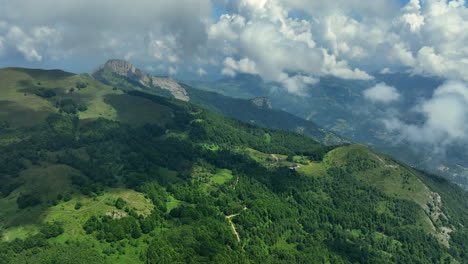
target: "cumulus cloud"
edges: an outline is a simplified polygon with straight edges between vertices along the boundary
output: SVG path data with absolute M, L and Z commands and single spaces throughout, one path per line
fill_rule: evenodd
M 404 122 L 396 116 L 386 119 L 384 122 L 388 129 L 399 133 L 407 140 L 414 143 L 420 143 L 428 145 L 435 150 L 443 150 L 447 145 L 463 142 L 468 142 L 468 85 L 466 82 L 454 81 L 450 81 L 437 88 L 434 92 L 432 98 L 421 102 L 415 106 L 413 110 L 423 116 L 423 122 L 420 124 L 409 124 Z
M 464 0 L 455 0 L 451 1 L 443 0 L 411 0 L 404 6 L 400 7 L 396 6 L 397 1 L 392 0 L 372 1 L 364 5 L 358 1 L 324 1 L 282 0 L 281 3 L 287 8 L 303 10 L 311 16 L 312 34 L 316 43 L 323 47 L 340 61 L 346 61 L 350 65 L 366 65 L 363 69 L 374 71 L 384 68 L 406 68 L 417 74 L 431 75 L 444 78 L 468 80 L 466 73 L 468 69 L 468 50 L 465 44 L 468 38 L 468 10 Z
M 179 49 L 180 49 L 179 44 L 175 36 L 171 34 L 166 35 L 158 38 L 156 35 L 151 32 L 149 32 L 146 39 L 148 51 L 148 53 L 154 60 L 159 61 L 166 61 L 170 63 L 177 63 L 181 60 L 178 53 Z
M 380 72 L 380 74 L 392 74 L 393 72 L 391 69 L 387 68 L 383 68 Z
M 7 23 L 3 23 L 2 27 L 0 27 L 0 32 L 4 32 L 4 36 L 0 36 L 0 43 L 4 49 L 11 48 L 22 55 L 28 61 L 40 61 L 44 58 L 41 50 L 48 56 L 55 57 L 59 54 L 60 50 L 59 51 L 52 49 L 60 40 L 60 36 L 58 30 L 44 26 L 36 27 L 32 27 L 28 32 L 16 25 L 11 25 Z
M 319 80 L 318 79 L 307 76 L 302 75 L 298 75 L 290 76 L 286 74 L 281 74 L 279 78 L 279 82 L 287 89 L 287 91 L 293 94 L 305 96 L 306 95 L 305 91 L 307 87 L 307 85 L 315 84 L 319 82 Z
M 230 57 L 228 57 L 223 61 L 224 67 L 222 73 L 229 76 L 233 77 L 235 76 L 237 72 L 244 73 L 253 74 L 257 74 L 256 66 L 255 62 L 254 62 L 247 58 L 244 58 L 238 61 L 237 61 Z
M 211 0 L 176 0 L 172 1 L 158 0 L 138 0 L 134 1 L 114 0 L 91 1 L 47 0 L 42 1 L 26 0 L 16 1 L 0 0 L 0 19 L 7 23 L 7 27 L 0 27 L 0 35 L 5 38 L 6 45 L 9 51 L 15 51 L 22 55 L 23 59 L 29 61 L 54 60 L 64 56 L 93 65 L 101 63 L 110 57 L 125 57 L 150 64 L 155 62 L 162 63 L 173 67 L 181 62 L 182 58 L 190 60 L 197 53 L 200 48 L 205 46 L 207 37 L 206 26 L 211 16 Z
M 209 43 L 217 43 L 226 57 L 223 61 L 222 74 L 234 77 L 238 72 L 242 73 L 259 74 L 266 82 L 278 82 L 288 91 L 294 94 L 302 95 L 308 85 L 315 83 L 321 76 L 331 75 L 346 79 L 368 80 L 373 78 L 363 70 L 356 67 L 351 67 L 346 60 L 342 60 L 327 50 L 317 45 L 314 38 L 312 21 L 302 20 L 289 16 L 289 10 L 285 4 L 280 1 L 274 0 L 256 1 L 245 0 L 236 2 L 235 9 L 239 13 L 235 15 L 223 15 L 218 22 L 212 25 L 209 30 Z M 236 61 L 232 55 L 242 58 Z
M 424 24 L 424 20 L 425 20 L 423 16 L 413 13 L 408 13 L 410 14 L 405 14 L 400 18 L 401 22 L 405 23 L 409 26 L 411 31 L 414 32 L 416 32 L 420 30 L 420 29 Z
M 363 94 L 365 98 L 373 102 L 388 103 L 390 103 L 398 100 L 401 96 L 397 89 L 395 87 L 386 85 L 385 83 L 380 83 L 370 88 L 363 91 Z
M 122 0 L 82 1 L 60 0 L 20 0 L 16 1 L 0 0 L 0 54 L 2 61 L 13 61 L 19 66 L 30 61 L 53 65 L 55 61 L 66 59 L 79 65 L 86 64 L 90 69 L 111 57 L 126 58 L 144 67 L 148 65 L 161 65 L 166 71 L 171 67 L 181 73 L 191 72 L 200 76 L 198 68 L 218 68 L 217 73 L 232 76 L 241 72 L 257 74 L 267 81 L 280 83 L 286 90 L 297 93 L 323 76 L 330 75 L 346 79 L 368 80 L 373 78 L 368 72 L 377 72 L 384 68 L 409 70 L 414 74 L 431 75 L 444 78 L 468 81 L 468 49 L 466 45 L 468 38 L 468 10 L 464 0 L 411 0 L 403 6 L 396 0 L 377 0 L 364 2 L 359 0 L 216 0 L 217 6 L 222 5 L 227 12 L 215 18 L 212 11 L 214 0 L 136 0 L 131 2 Z

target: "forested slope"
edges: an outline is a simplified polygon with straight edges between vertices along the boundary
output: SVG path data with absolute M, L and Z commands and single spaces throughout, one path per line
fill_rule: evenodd
M 303 119 L 289 113 L 269 107 L 263 107 L 255 104 L 250 100 L 238 99 L 222 95 L 218 93 L 197 89 L 168 78 L 152 76 L 143 72 L 128 62 L 119 60 L 111 60 L 99 67 L 99 70 L 93 73 L 93 77 L 102 82 L 122 90 L 129 91 L 135 90 L 171 98 L 183 92 L 187 101 L 223 115 L 260 126 L 269 128 L 286 130 L 296 132 L 310 137 L 322 143 L 330 145 L 342 144 L 348 141 L 341 137 L 320 127 L 311 121 Z M 152 78 L 159 80 L 164 80 L 173 85 L 164 88 L 158 86 L 158 82 L 148 82 Z M 171 87 L 173 86 L 179 87 L 175 91 Z
M 0 263 L 467 263 L 467 246 L 468 197 L 466 192 L 438 177 L 415 171 L 387 157 L 359 145 L 325 146 L 297 133 L 262 128 L 225 117 L 189 103 L 136 91 L 123 92 L 90 80 L 77 82 L 78 74 L 51 78 L 48 71 L 21 72 L 15 81 L 2 82 L 0 92 L 9 91 L 11 104 L 22 104 L 23 96 L 39 102 L 48 107 L 46 118 L 27 125 L 14 120 L 29 120 L 27 115 L 5 118 L 0 133 L 0 231 Z M 54 91 L 47 97 L 36 91 Z M 20 82 L 25 77 L 30 83 Z

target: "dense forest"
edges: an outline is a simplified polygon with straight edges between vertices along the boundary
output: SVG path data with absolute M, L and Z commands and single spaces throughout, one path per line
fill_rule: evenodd
M 114 95 L 109 103 L 121 102 L 114 98 L 144 100 L 170 112 L 170 118 L 162 122 L 126 122 L 104 118 L 83 119 L 79 115 L 87 110 L 87 104 L 74 98 L 67 101 L 59 100 L 59 93 L 44 100 L 54 101 L 57 111 L 35 126 L 13 127 L 5 123 L 0 130 L 0 206 L 6 213 L 0 214 L 0 263 L 275 263 L 468 263 L 468 230 L 463 224 L 468 222 L 468 196 L 466 192 L 439 177 L 416 171 L 361 146 L 347 145 L 329 147 L 296 133 L 263 128 L 233 120 L 188 103 L 135 91 Z M 389 185 L 384 181 L 388 178 L 402 180 Z M 429 196 L 441 196 L 441 202 Z M 374 181 L 372 177 L 380 177 L 381 182 Z

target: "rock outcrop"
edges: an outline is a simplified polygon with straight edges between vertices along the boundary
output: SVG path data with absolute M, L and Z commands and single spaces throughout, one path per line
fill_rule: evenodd
M 169 90 L 174 97 L 180 100 L 187 101 L 190 99 L 188 95 L 186 90 L 181 86 L 180 87 L 179 83 L 174 80 L 170 78 L 166 78 L 158 77 L 151 76 L 151 80 L 153 85 L 159 87 L 163 89 Z
M 147 74 L 128 62 L 123 60 L 113 59 L 108 61 L 104 64 L 97 68 L 94 72 L 95 73 L 105 69 L 109 69 L 116 74 L 123 76 L 133 81 L 138 83 L 147 88 L 157 87 L 163 89 L 167 90 L 177 99 L 185 101 L 189 101 L 189 97 L 186 90 L 177 82 L 171 78 L 161 77 L 157 77 Z
M 255 105 L 260 108 L 270 109 L 274 108 L 272 106 L 272 103 L 270 99 L 266 97 L 259 97 L 249 100 Z

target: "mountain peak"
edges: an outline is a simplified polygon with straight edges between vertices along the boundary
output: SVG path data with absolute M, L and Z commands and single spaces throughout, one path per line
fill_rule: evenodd
M 159 77 L 153 76 L 146 73 L 136 67 L 132 64 L 124 60 L 116 59 L 110 59 L 104 64 L 100 66 L 93 72 L 93 76 L 98 76 L 102 74 L 98 74 L 106 69 L 111 71 L 111 72 L 124 77 L 134 82 L 138 83 L 142 86 L 149 89 L 156 87 L 167 90 L 176 98 L 185 101 L 189 100 L 186 90 L 176 81 L 171 78 Z
M 252 99 L 251 98 L 250 102 L 257 106 L 257 107 L 267 109 L 273 109 L 271 100 L 267 97 L 257 97 Z
M 124 60 L 118 59 L 110 59 L 104 64 L 98 67 L 93 73 L 93 74 L 97 72 L 106 68 L 109 68 L 114 72 L 120 75 L 127 76 L 130 74 L 134 74 L 138 72 L 144 73 L 135 67 L 135 66 L 128 62 Z

